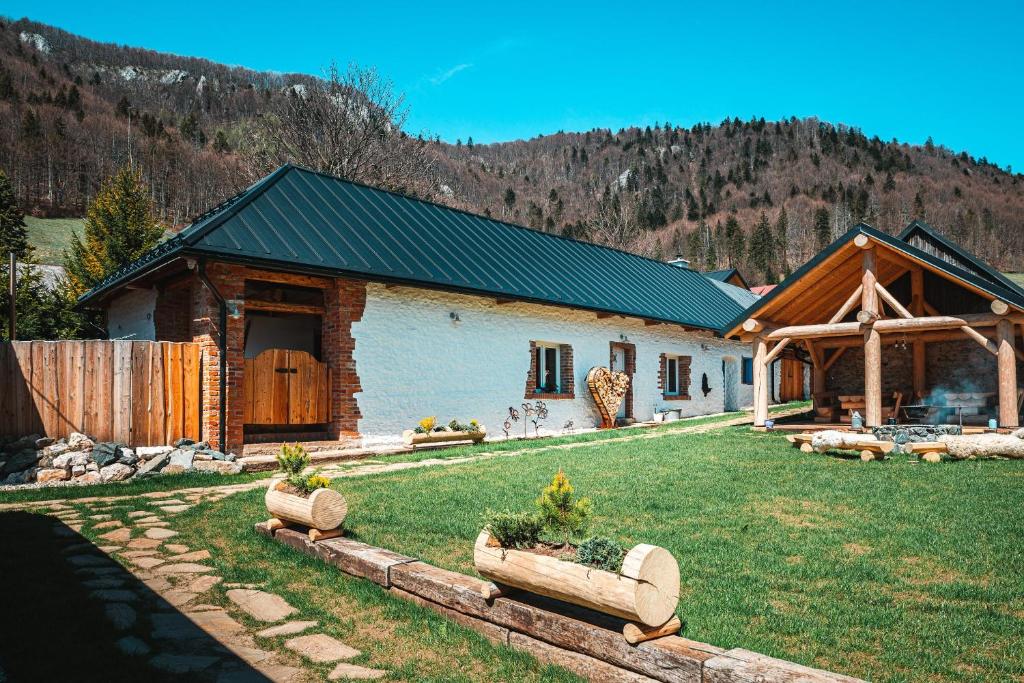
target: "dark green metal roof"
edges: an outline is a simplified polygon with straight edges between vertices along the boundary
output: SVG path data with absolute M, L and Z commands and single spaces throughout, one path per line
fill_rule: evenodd
M 721 282 L 726 282 L 733 277 L 738 277 L 743 284 L 744 287 L 747 287 L 747 282 L 737 268 L 733 267 L 724 269 L 709 271 L 704 273 L 705 277 Z
M 344 180 L 288 164 L 197 219 L 188 228 L 107 279 L 80 299 L 84 305 L 156 266 L 183 255 L 199 255 L 277 268 L 345 275 L 588 309 L 717 330 L 740 313 L 743 308 L 700 273 L 610 248 L 568 239 Z
M 1024 297 L 1024 290 L 1016 283 L 975 255 L 951 241 L 926 222 L 919 220 L 914 220 L 899 234 L 897 238 L 909 244 L 915 236 L 920 235 L 938 249 L 950 255 L 954 260 L 954 264 L 987 280 L 998 286 L 1008 289 Z
M 761 310 L 792 285 L 842 247 L 851 241 L 859 234 L 864 234 L 879 241 L 912 258 L 928 264 L 989 294 L 1024 310 L 1024 291 L 1017 287 L 1010 288 L 994 282 L 987 278 L 960 268 L 945 260 L 919 249 L 904 241 L 902 236 L 907 234 L 912 224 L 898 238 L 861 223 L 851 229 L 799 268 L 766 295 L 738 315 L 723 327 L 721 331 L 724 335 L 750 317 L 756 317 L 756 313 Z M 962 254 L 966 253 L 947 240 L 948 245 Z M 991 270 L 987 265 L 978 260 L 982 265 Z

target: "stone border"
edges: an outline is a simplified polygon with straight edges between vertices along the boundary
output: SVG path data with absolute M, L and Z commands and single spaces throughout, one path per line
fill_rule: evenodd
M 432 566 L 417 559 L 346 538 L 338 538 L 311 543 L 305 533 L 287 528 L 272 531 L 263 523 L 257 523 L 255 531 L 334 566 L 351 575 L 371 580 L 396 596 L 430 608 L 480 633 L 492 642 L 528 652 L 542 662 L 556 664 L 591 680 L 631 683 L 665 682 L 722 683 L 749 683 L 753 681 L 783 681 L 789 683 L 864 683 L 859 679 L 811 668 L 738 648 L 727 650 L 674 635 L 629 646 L 622 634 L 623 620 L 524 592 L 488 601 L 482 596 L 483 580 Z

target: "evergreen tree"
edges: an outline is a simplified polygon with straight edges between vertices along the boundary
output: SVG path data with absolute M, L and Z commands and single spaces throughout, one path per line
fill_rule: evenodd
M 920 193 L 916 193 L 914 200 L 914 218 L 921 219 L 925 219 L 926 215 L 925 207 Z
M 734 215 L 730 215 L 727 219 L 725 227 L 725 237 L 727 252 L 727 261 L 729 266 L 739 268 L 743 262 L 746 254 L 746 237 L 738 221 Z
M 126 165 L 114 176 L 105 182 L 87 212 L 83 237 L 73 235 L 70 251 L 65 253 L 65 267 L 67 276 L 68 294 L 76 297 L 97 284 L 114 271 L 139 257 L 158 242 L 163 234 L 163 229 L 154 218 L 148 190 L 139 175 Z
M 778 260 L 778 264 L 783 278 L 788 277 L 791 272 L 788 261 L 788 230 L 789 226 L 788 221 L 788 215 L 784 205 L 780 212 L 776 223 L 775 232 L 775 237 Z
M 759 221 L 752 234 L 750 242 L 750 253 L 749 262 L 762 277 L 764 283 L 774 283 L 776 274 L 775 265 L 777 260 L 776 249 L 776 243 L 766 213 L 762 212 Z
M 17 204 L 12 186 L 9 179 L 4 171 L 0 170 L 0 257 L 3 263 L 7 263 L 9 253 L 13 251 L 19 261 L 29 259 L 33 250 L 28 241 L 27 227 L 24 221 L 24 214 Z
M 819 251 L 825 248 L 831 241 L 831 235 L 830 216 L 827 208 L 821 207 L 815 211 L 815 218 L 814 231 L 817 249 Z

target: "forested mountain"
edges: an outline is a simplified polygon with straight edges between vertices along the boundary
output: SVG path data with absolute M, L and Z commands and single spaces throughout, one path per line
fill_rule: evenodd
M 428 194 L 436 201 L 570 236 L 611 244 L 661 258 L 683 253 L 702 269 L 737 265 L 755 282 L 771 281 L 805 260 L 823 243 L 861 220 L 892 233 L 920 217 L 1003 270 L 1024 270 L 1024 179 L 985 161 L 932 143 L 916 146 L 867 137 L 857 129 L 808 119 L 769 122 L 759 119 L 680 127 L 666 123 L 650 127 L 547 135 L 528 140 L 482 145 L 467 140 L 448 145 L 428 138 L 421 143 L 430 155 Z M 262 73 L 202 60 L 94 42 L 36 22 L 2 20 L 0 31 L 0 168 L 7 170 L 25 210 L 40 216 L 80 216 L 103 179 L 129 160 L 141 171 L 163 220 L 178 227 L 251 182 L 243 151 L 260 116 L 288 98 L 300 97 L 314 81 L 309 76 Z

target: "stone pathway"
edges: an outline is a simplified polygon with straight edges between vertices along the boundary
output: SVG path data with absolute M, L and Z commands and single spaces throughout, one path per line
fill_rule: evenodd
M 116 647 L 127 657 L 145 658 L 149 666 L 159 671 L 223 683 L 242 681 L 298 681 L 322 677 L 320 666 L 335 664 L 327 679 L 365 680 L 386 677 L 387 671 L 350 663 L 363 653 L 325 633 L 316 632 L 318 621 L 302 620 L 298 610 L 281 597 L 252 584 L 225 584 L 212 566 L 202 563 L 213 558 L 209 549 L 195 549 L 174 540 L 178 533 L 167 520 L 201 502 L 221 499 L 225 494 L 221 489 L 199 493 L 175 492 L 187 500 L 168 501 L 163 495 L 147 501 L 146 497 L 98 499 L 72 504 L 50 503 L 48 512 L 56 518 L 52 532 L 59 539 L 69 539 L 62 552 L 92 599 L 102 603 L 104 613 L 117 633 Z M 105 545 L 84 542 L 76 532 L 85 528 Z M 213 603 L 221 602 L 219 591 L 223 586 L 228 608 Z M 146 520 L 154 517 L 167 526 L 154 526 Z M 251 630 L 245 623 L 259 622 Z M 149 506 L 158 510 L 134 510 Z

